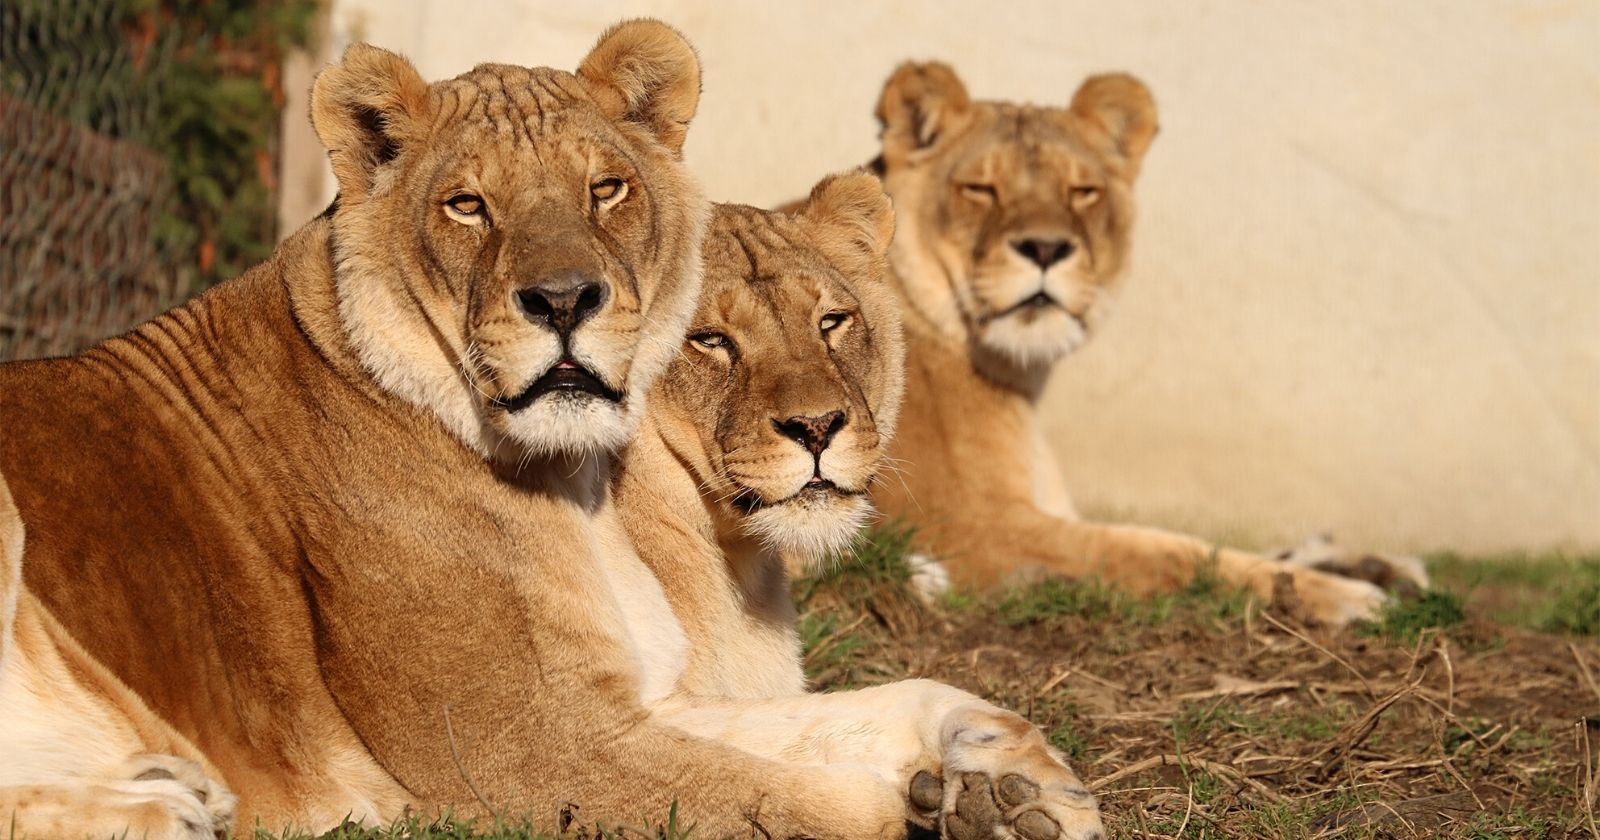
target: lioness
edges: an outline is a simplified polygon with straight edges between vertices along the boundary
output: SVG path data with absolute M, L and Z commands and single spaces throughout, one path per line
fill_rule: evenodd
M 1146 86 L 1128 74 L 1099 75 L 1084 81 L 1066 109 L 974 100 L 948 65 L 903 64 L 888 80 L 877 108 L 883 142 L 877 167 L 900 213 L 891 253 L 892 278 L 906 314 L 907 374 L 906 417 L 892 450 L 904 463 L 903 481 L 880 483 L 872 495 L 879 508 L 914 525 L 957 584 L 990 586 L 1023 574 L 1099 575 L 1141 593 L 1181 588 L 1214 558 L 1221 578 L 1271 598 L 1276 574 L 1290 574 L 1298 597 L 1316 618 L 1335 625 L 1371 615 L 1386 597 L 1374 584 L 1210 545 L 1195 538 L 1147 528 L 1079 522 L 1039 425 L 1035 404 L 1055 363 L 1083 345 L 1104 320 L 1127 258 L 1134 207 L 1132 187 L 1157 129 L 1156 107 Z M 1417 578 L 1420 570 L 1388 570 Z
M 24 588 L 70 637 L 197 750 L 219 782 L 239 794 L 237 826 L 322 831 L 347 818 L 383 822 L 406 810 L 524 815 L 551 822 L 570 803 L 587 822 L 662 819 L 674 803 L 699 833 L 834 837 L 898 837 L 922 813 L 912 783 L 864 766 L 768 758 L 679 725 L 694 704 L 674 696 L 684 636 L 660 585 L 634 553 L 609 491 L 610 452 L 632 435 L 651 385 L 678 350 L 698 294 L 706 203 L 681 162 L 682 140 L 699 101 L 700 69 L 692 48 L 669 26 L 641 20 L 609 30 L 575 73 L 489 64 L 431 86 L 400 56 L 359 44 L 315 81 L 311 115 L 339 182 L 337 206 L 287 239 L 268 262 L 135 330 L 75 357 L 0 366 L 0 464 L 28 533 L 22 561 Z M 25 740 L 7 759 L 19 784 L 34 784 L 52 765 L 51 741 Z M 34 803 L 20 800 L 10 818 L 25 822 Z M 99 830 L 73 821 L 67 835 Z
M 660 720 L 774 760 L 860 768 L 885 781 L 873 787 L 899 800 L 909 791 L 910 819 L 962 840 L 1017 836 L 1039 840 L 1102 837 L 1095 800 L 1038 731 L 1023 718 L 948 686 L 921 679 L 826 695 L 805 695 L 794 611 L 784 565 L 786 552 L 816 559 L 846 545 L 871 511 L 865 497 L 883 463 L 902 393 L 900 316 L 883 272 L 894 217 L 877 178 L 856 173 L 826 179 L 791 216 L 728 204 L 716 207 L 705 245 L 705 288 L 682 351 L 652 392 L 643 427 L 622 462 L 615 485 L 617 505 L 642 559 L 651 567 L 681 624 L 687 651 L 669 650 L 681 669 L 674 690 L 655 709 Z
M 21 838 L 162 838 L 208 840 L 229 826 L 236 797 L 218 784 L 198 750 L 159 718 L 72 639 L 20 582 L 25 531 L 4 479 L 0 476 L 0 715 L 0 833 Z

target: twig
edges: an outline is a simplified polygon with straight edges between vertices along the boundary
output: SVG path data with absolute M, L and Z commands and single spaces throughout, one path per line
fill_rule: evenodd
M 1155 768 L 1164 766 L 1195 767 L 1215 775 L 1231 779 L 1246 785 L 1277 803 L 1286 802 L 1285 798 L 1264 784 L 1248 776 L 1234 767 L 1186 755 L 1162 754 L 1144 759 L 1088 784 L 1090 791 L 1098 791 L 1120 780 Z
M 1174 696 L 1170 699 L 1181 701 L 1206 699 L 1221 697 L 1253 696 L 1298 688 L 1303 683 L 1293 680 L 1281 680 L 1269 682 L 1237 685 L 1185 693 Z
M 1347 661 L 1293 628 L 1275 618 L 1268 613 L 1262 612 L 1262 617 L 1279 629 L 1293 636 L 1341 665 L 1356 677 L 1361 682 L 1369 696 L 1376 699 L 1377 695 L 1367 678 Z
M 1575 643 L 1569 642 L 1568 647 L 1579 669 L 1582 678 L 1596 698 L 1600 701 L 1600 686 L 1589 669 L 1584 659 Z
M 461 777 L 480 804 L 491 814 L 495 816 L 497 820 L 501 819 L 500 812 L 486 799 L 465 767 L 461 754 L 457 746 L 450 714 L 450 707 L 447 703 L 443 708 L 443 713 L 448 743 L 455 764 Z

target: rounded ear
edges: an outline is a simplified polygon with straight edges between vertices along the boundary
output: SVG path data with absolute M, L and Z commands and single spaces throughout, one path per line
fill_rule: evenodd
M 1094 75 L 1083 82 L 1071 100 L 1070 111 L 1103 133 L 1111 151 L 1122 160 L 1124 173 L 1130 182 L 1137 176 L 1142 159 L 1158 131 L 1156 107 L 1149 89 L 1135 77 L 1122 73 Z
M 797 211 L 797 215 L 816 225 L 818 245 L 833 259 L 852 272 L 881 276 L 885 269 L 885 259 L 895 228 L 895 216 L 891 201 L 877 177 L 863 170 L 827 176 L 813 188 L 808 198 Z
M 429 127 L 429 87 L 409 61 L 397 54 L 366 44 L 351 44 L 338 64 L 328 67 L 317 76 L 312 90 L 311 111 L 313 127 L 327 150 L 343 199 L 358 201 L 369 195 L 377 168 L 396 158 L 407 144 L 421 139 Z
M 965 86 L 949 66 L 940 62 L 918 63 L 908 62 L 897 68 L 885 85 L 875 113 L 882 127 L 881 137 L 886 162 L 903 162 L 918 152 L 932 147 L 942 139 L 954 135 L 969 119 L 971 101 Z
M 641 124 L 674 153 L 680 155 L 688 125 L 696 113 L 701 90 L 700 65 L 693 47 L 677 30 L 657 20 L 641 19 L 618 23 L 606 31 L 578 68 L 577 76 L 585 82 L 602 110 L 615 120 Z

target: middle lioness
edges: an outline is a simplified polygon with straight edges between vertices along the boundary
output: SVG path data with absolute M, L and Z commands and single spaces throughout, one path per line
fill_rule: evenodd
M 660 667 L 680 667 L 672 693 L 652 709 L 661 721 L 764 757 L 805 764 L 865 769 L 909 792 L 913 820 L 960 840 L 1020 836 L 1034 840 L 1101 837 L 1102 828 L 1093 798 L 1036 729 L 1023 718 L 954 688 L 921 679 L 826 695 L 806 694 L 782 553 L 820 554 L 847 543 L 869 510 L 865 499 L 896 421 L 902 388 L 900 321 L 883 273 L 894 217 L 876 178 L 860 174 L 827 178 L 793 216 L 731 205 L 716 207 L 705 244 L 705 288 L 682 351 L 651 392 L 649 410 L 614 482 L 617 507 L 637 550 L 665 592 L 688 643 L 655 648 Z

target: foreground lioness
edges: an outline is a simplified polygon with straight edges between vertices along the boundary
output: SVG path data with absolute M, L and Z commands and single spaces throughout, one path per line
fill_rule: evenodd
M 893 228 L 892 214 L 877 178 L 859 174 L 826 179 L 792 217 L 734 205 L 717 207 L 705 245 L 706 286 L 683 350 L 653 391 L 643 427 L 624 458 L 615 486 L 618 510 L 681 623 L 681 632 L 661 621 L 652 632 L 655 657 L 647 667 L 678 670 L 674 691 L 655 708 L 658 719 L 772 759 L 860 768 L 885 781 L 871 785 L 897 805 L 909 791 L 911 819 L 961 840 L 1021 836 L 1037 840 L 1102 836 L 1095 801 L 1035 728 L 1022 718 L 948 686 L 917 679 L 854 692 L 806 695 L 783 555 L 790 552 L 816 557 L 847 544 L 868 512 L 866 493 L 882 463 L 901 397 L 901 337 L 896 303 L 884 280 L 884 256 Z
M 22 561 L 25 588 L 73 640 L 189 743 L 239 799 L 237 828 L 322 830 L 346 818 L 385 821 L 407 809 L 526 815 L 549 824 L 568 805 L 585 821 L 662 820 L 672 806 L 702 835 L 879 837 L 903 834 L 907 819 L 925 819 L 929 775 L 905 779 L 860 762 L 828 765 L 737 748 L 694 725 L 693 695 L 679 696 L 670 640 L 677 625 L 661 587 L 634 553 L 609 491 L 610 451 L 631 436 L 652 383 L 677 351 L 698 292 L 706 204 L 680 162 L 681 145 L 699 99 L 699 63 L 684 39 L 660 23 L 634 22 L 607 33 L 575 74 L 490 64 L 430 86 L 398 55 L 359 45 L 317 79 L 311 110 L 340 186 L 338 207 L 292 236 L 267 263 L 132 332 L 72 358 L 0 366 L 0 464 L 28 533 Z M 1042 795 L 1031 780 L 1052 781 L 1019 733 L 1017 773 L 964 776 L 943 795 L 995 787 L 1003 804 L 1066 810 L 1069 791 Z M 54 754 L 26 743 L 6 757 L 21 785 L 47 772 Z M 901 722 L 963 722 L 941 708 L 919 718 L 900 708 Z M 987 734 L 980 727 L 937 733 L 939 745 Z M 86 823 L 63 826 L 68 835 L 98 830 Z M 1005 828 L 1012 814 L 980 825 Z
M 208 840 L 230 824 L 235 797 L 219 785 L 194 746 L 148 710 L 138 697 L 83 651 L 33 596 L 21 587 L 21 563 L 25 542 L 24 529 L 5 482 L 0 475 L 0 716 L 0 833 L 9 838 L 110 838 L 115 837 Z
M 876 112 L 882 125 L 881 173 L 900 215 L 891 255 L 892 274 L 906 313 L 907 371 L 906 417 L 892 449 L 904 466 L 903 481 L 881 482 L 872 497 L 882 510 L 912 523 L 958 584 L 988 586 L 1025 574 L 1097 575 L 1143 593 L 1181 587 L 1214 557 L 1220 577 L 1270 598 L 1277 573 L 1292 574 L 1295 591 L 1314 616 L 1333 625 L 1369 615 L 1385 598 L 1375 585 L 1226 549 L 1216 552 L 1201 540 L 1154 529 L 1079 522 L 1037 419 L 1036 402 L 1055 363 L 1084 344 L 1105 315 L 1126 260 L 1133 214 L 1132 187 L 1158 126 L 1154 102 L 1143 84 L 1126 74 L 1095 76 L 1083 83 L 1066 109 L 972 100 L 950 67 L 934 63 L 904 65 L 888 80 Z

